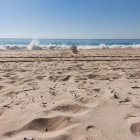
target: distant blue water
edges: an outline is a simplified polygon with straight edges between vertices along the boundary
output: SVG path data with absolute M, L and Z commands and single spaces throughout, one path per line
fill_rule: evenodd
M 72 46 L 72 45 L 76 45 L 79 48 L 87 49 L 90 48 L 124 48 L 128 47 L 137 48 L 139 47 L 140 49 L 140 39 L 40 39 L 36 40 L 28 39 L 8 39 L 4 38 L 3 40 L 1 37 L 0 42 L 0 48 L 1 50 L 14 49 L 30 49 L 28 50 L 35 49 L 46 49 L 50 47 L 59 48 L 68 48 Z

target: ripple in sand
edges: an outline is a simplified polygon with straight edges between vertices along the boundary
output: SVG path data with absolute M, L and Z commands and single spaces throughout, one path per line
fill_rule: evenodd
M 75 119 L 71 117 L 67 116 L 55 116 L 57 117 L 47 118 L 37 118 L 32 120 L 20 128 L 15 130 L 10 131 L 5 133 L 4 136 L 10 137 L 14 136 L 19 133 L 25 131 L 33 130 L 36 131 L 43 132 L 41 133 L 47 132 L 51 132 L 63 129 L 72 125 L 75 121 Z

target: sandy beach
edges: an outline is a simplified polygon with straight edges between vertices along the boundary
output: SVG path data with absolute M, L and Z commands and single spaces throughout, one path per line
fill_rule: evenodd
M 63 50 L 25 51 L 1 51 L 0 54 L 0 140 L 140 140 L 140 49 L 133 49 L 103 49 L 79 50 L 78 54 L 74 54 L 69 50 Z

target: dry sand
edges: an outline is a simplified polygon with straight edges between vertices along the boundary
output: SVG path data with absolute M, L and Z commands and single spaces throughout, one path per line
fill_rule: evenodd
M 31 140 L 28 138 L 33 138 L 33 140 L 140 140 L 140 49 L 118 49 L 100 50 L 82 50 L 76 55 L 68 51 L 6 51 L 0 52 L 0 140 Z

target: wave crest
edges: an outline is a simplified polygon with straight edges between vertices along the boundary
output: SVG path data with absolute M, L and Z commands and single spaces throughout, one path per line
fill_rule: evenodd
M 30 44 L 27 46 L 27 50 L 42 50 L 41 46 L 39 44 L 39 40 L 32 40 Z
M 13 45 L 9 44 L 5 45 L 0 45 L 0 50 L 50 50 L 48 49 L 55 50 L 68 49 L 72 47 L 74 44 L 73 45 L 65 44 L 40 44 L 39 40 L 35 39 L 33 39 L 29 45 Z M 96 45 L 74 45 L 77 46 L 78 49 L 105 49 L 120 48 L 140 48 L 140 44 L 132 44 L 130 45 L 126 44 L 128 45 L 116 44 L 109 45 L 107 44 L 100 44 Z

